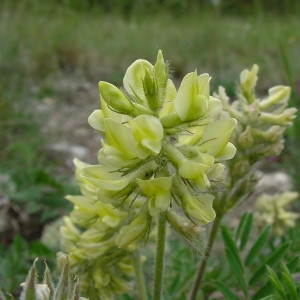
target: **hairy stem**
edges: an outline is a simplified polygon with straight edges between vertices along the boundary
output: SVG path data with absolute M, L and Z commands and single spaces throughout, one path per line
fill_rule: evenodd
M 166 228 L 166 220 L 164 214 L 161 213 L 159 216 L 158 221 L 157 235 L 156 256 L 154 282 L 153 299 L 157 300 L 161 300 L 162 286 L 163 271 L 164 259 L 165 246 Z
M 222 219 L 224 215 L 224 209 L 226 202 L 226 197 L 223 197 L 221 201 L 217 211 L 216 212 L 216 217 L 212 226 L 209 237 L 207 246 L 200 264 L 195 278 L 194 284 L 191 291 L 189 298 L 189 300 L 195 300 L 198 292 L 200 288 L 203 278 L 208 261 L 211 254 L 213 245 Z
M 145 278 L 143 273 L 142 266 L 141 258 L 139 252 L 137 252 L 133 254 L 133 263 L 135 271 L 136 276 L 136 280 L 138 289 L 139 299 L 144 300 L 148 300 L 147 290 L 146 287 Z

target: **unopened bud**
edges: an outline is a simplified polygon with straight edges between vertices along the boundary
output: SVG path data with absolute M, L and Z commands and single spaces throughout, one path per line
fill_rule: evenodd
M 239 135 L 238 140 L 239 146 L 244 149 L 248 148 L 252 146 L 254 141 L 252 136 L 251 127 L 249 124 L 244 131 Z

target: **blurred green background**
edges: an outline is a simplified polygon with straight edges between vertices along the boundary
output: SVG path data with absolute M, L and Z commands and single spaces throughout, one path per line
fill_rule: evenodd
M 54 261 L 54 251 L 59 249 L 58 241 L 53 237 L 52 247 L 40 241 L 44 227 L 68 212 L 70 207 L 63 195 L 76 193 L 77 189 L 73 182 L 72 167 L 64 162 L 72 159 L 77 152 L 68 152 L 69 143 L 64 146 L 65 156 L 52 151 L 50 146 L 55 144 L 56 139 L 65 140 L 77 127 L 79 110 L 91 111 L 98 108 L 97 82 L 102 79 L 121 86 L 123 75 L 127 67 L 138 57 L 154 62 L 158 49 L 163 51 L 165 59 L 171 62 L 172 75 L 176 83 L 186 73 L 197 69 L 199 73 L 208 72 L 212 77 L 212 92 L 222 83 L 230 95 L 234 94 L 237 80 L 240 72 L 256 63 L 260 66 L 258 93 L 265 94 L 269 87 L 280 84 L 290 85 L 292 89 L 292 105 L 299 107 L 300 93 L 300 2 L 296 0 L 112 0 L 1 0 L 0 5 L 0 242 L 0 288 L 13 292 L 17 290 L 34 258 L 38 256 Z M 300 190 L 298 149 L 300 144 L 300 126 L 298 117 L 288 133 L 285 153 L 273 163 L 273 168 L 283 169 L 293 178 L 296 189 Z M 51 125 L 55 133 L 51 135 L 45 126 L 53 112 L 61 113 L 60 118 L 52 120 Z M 92 128 L 87 136 L 76 141 L 78 145 L 89 146 Z M 69 131 L 61 133 L 57 128 L 66 125 Z

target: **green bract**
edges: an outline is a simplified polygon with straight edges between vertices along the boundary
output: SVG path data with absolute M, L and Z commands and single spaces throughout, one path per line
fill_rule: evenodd
M 102 147 L 98 154 L 98 164 L 92 166 L 75 159 L 76 175 L 83 196 L 70 196 L 66 198 L 74 204 L 74 208 L 69 217 L 66 217 L 62 232 L 65 250 L 69 253 L 71 267 L 81 276 L 82 288 L 89 296 L 89 288 L 91 281 L 101 299 L 112 299 L 114 293 L 123 293 L 130 287 L 122 274 L 131 267 L 131 254 L 143 246 L 152 235 L 152 230 L 162 217 L 186 240 L 192 243 L 203 230 L 202 226 L 214 220 L 215 214 L 213 207 L 214 197 L 210 189 L 218 181 L 222 181 L 224 168 L 223 161 L 230 159 L 235 155 L 235 147 L 229 142 L 237 121 L 230 117 L 221 118 L 222 105 L 220 100 L 210 95 L 210 76 L 206 74 L 198 75 L 196 71 L 186 75 L 177 90 L 168 73 L 169 68 L 163 57 L 161 50 L 154 65 L 145 60 L 137 60 L 126 70 L 121 89 L 102 80 L 99 84 L 101 108 L 93 112 L 89 118 L 90 125 L 102 134 Z M 271 97 L 277 97 L 275 91 Z

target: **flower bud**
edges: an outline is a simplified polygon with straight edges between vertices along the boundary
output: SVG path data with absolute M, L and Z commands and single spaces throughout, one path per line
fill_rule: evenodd
M 237 177 L 241 177 L 245 175 L 245 174 L 249 172 L 250 166 L 249 160 L 245 158 L 244 158 L 242 159 L 241 159 L 234 165 L 232 173 L 236 175 Z
M 169 70 L 164 60 L 163 55 L 161 50 L 159 50 L 158 53 L 156 62 L 154 66 L 156 80 L 159 87 L 164 88 L 166 85 L 168 80 L 168 76 Z
M 260 120 L 265 123 L 270 124 L 278 125 L 282 126 L 286 126 L 291 125 L 292 121 L 296 116 L 297 109 L 295 108 L 288 108 L 282 113 L 277 115 L 275 114 L 262 112 L 260 115 Z
M 238 136 L 238 141 L 239 145 L 242 149 L 246 149 L 251 147 L 253 145 L 254 141 L 253 136 L 252 138 L 251 127 L 249 124 L 244 131 Z
M 252 69 L 249 71 L 250 70 L 245 70 L 241 72 L 240 77 L 240 85 L 242 93 L 249 105 L 255 101 L 254 92 L 254 88 L 256 84 L 258 78 L 257 75 L 259 69 L 257 65 L 253 65 Z
M 134 106 L 132 102 L 120 89 L 115 86 L 111 84 L 106 82 L 100 81 L 99 83 L 99 87 L 101 98 L 112 108 L 117 111 L 117 112 L 131 115 L 134 109 Z
M 291 89 L 290 87 L 286 86 L 276 86 L 269 89 L 268 94 L 269 94 L 267 98 L 261 101 L 260 102 L 260 106 L 261 110 L 265 110 L 269 108 L 270 106 L 274 106 L 277 104 L 282 104 L 285 106 L 286 106 L 290 97 Z
M 281 126 L 273 125 L 275 126 L 272 126 L 265 131 L 259 129 L 253 128 L 252 130 L 252 134 L 253 138 L 259 140 L 263 140 L 272 143 L 272 142 L 276 142 L 277 140 L 281 139 L 284 132 L 285 128 Z

